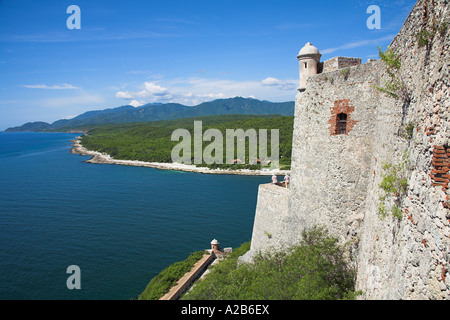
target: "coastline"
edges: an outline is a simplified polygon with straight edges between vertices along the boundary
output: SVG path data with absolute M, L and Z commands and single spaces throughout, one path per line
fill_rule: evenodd
M 167 163 L 149 162 L 133 160 L 126 160 L 114 159 L 108 154 L 95 151 L 89 150 L 82 146 L 79 137 L 76 137 L 73 141 L 73 146 L 70 151 L 73 154 L 77 154 L 85 156 L 92 156 L 89 160 L 85 160 L 84 162 L 98 164 L 108 164 L 123 165 L 144 167 L 148 167 L 163 170 L 169 170 L 210 174 L 230 174 L 237 175 L 260 176 L 270 176 L 274 173 L 277 175 L 285 175 L 286 173 L 290 173 L 290 170 L 270 170 L 272 169 L 254 170 L 244 169 L 234 170 L 212 169 L 204 167 L 198 167 L 194 165 L 190 165 L 175 163 Z

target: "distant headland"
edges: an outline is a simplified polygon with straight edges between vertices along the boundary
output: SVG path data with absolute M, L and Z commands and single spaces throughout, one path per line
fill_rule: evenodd
M 80 137 L 77 137 L 73 142 L 73 148 L 71 149 L 71 153 L 86 156 L 92 156 L 91 159 L 84 161 L 88 163 L 103 164 L 109 164 L 133 166 L 146 167 L 164 170 L 169 170 L 210 174 L 232 174 L 237 175 L 260 176 L 270 176 L 275 173 L 277 175 L 284 175 L 290 172 L 287 170 L 277 170 L 263 169 L 259 170 L 241 169 L 236 170 L 222 169 L 212 169 L 205 167 L 198 167 L 194 165 L 175 163 L 147 162 L 143 161 L 114 159 L 108 154 L 90 150 L 88 150 L 81 145 Z

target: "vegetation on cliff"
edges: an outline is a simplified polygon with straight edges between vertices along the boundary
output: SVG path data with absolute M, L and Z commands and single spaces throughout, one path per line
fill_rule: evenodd
M 379 57 L 384 64 L 386 69 L 385 70 L 389 80 L 384 82 L 384 86 L 382 87 L 374 86 L 377 90 L 383 93 L 387 96 L 396 99 L 401 99 L 399 98 L 407 99 L 408 94 L 404 83 L 400 76 L 399 70 L 401 66 L 400 56 L 388 48 L 384 53 L 381 47 L 378 47 Z
M 328 235 L 327 231 L 322 228 L 314 228 L 302 233 L 303 238 L 300 244 L 288 250 L 262 254 L 257 255 L 251 264 L 238 264 L 238 257 L 250 249 L 250 243 L 246 243 L 236 250 L 226 259 L 213 267 L 210 273 L 197 283 L 184 295 L 183 299 L 190 300 L 304 300 L 329 300 L 354 299 L 357 294 L 354 290 L 356 272 L 347 264 L 343 248 L 338 245 L 336 239 Z
M 143 292 L 139 295 L 138 300 L 157 300 L 169 291 L 171 287 L 175 285 L 178 280 L 186 273 L 191 270 L 193 266 L 203 255 L 204 251 L 197 251 L 192 253 L 183 261 L 178 262 L 171 265 L 166 268 L 162 271 L 155 277 L 151 280 Z
M 402 211 L 402 202 L 408 191 L 408 178 L 409 174 L 408 169 L 409 161 L 406 153 L 404 153 L 402 162 L 398 164 L 393 164 L 389 162 L 385 162 L 382 167 L 383 168 L 382 179 L 379 187 L 383 193 L 379 196 L 378 210 L 379 218 L 384 219 L 388 214 L 387 203 L 393 202 L 391 204 L 390 212 L 393 217 L 401 220 L 403 216 Z

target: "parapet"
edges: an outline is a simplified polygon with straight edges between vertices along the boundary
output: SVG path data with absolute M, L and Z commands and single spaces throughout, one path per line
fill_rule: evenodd
M 346 57 L 337 56 L 328 60 L 323 63 L 323 68 L 322 73 L 330 72 L 338 70 L 344 68 L 358 65 L 362 63 L 362 59 L 360 58 Z

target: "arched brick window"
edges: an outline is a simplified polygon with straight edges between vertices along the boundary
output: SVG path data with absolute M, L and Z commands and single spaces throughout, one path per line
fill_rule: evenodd
M 345 113 L 339 113 L 336 118 L 337 119 L 336 128 L 336 134 L 346 134 L 347 132 L 347 114 Z
M 351 104 L 349 99 L 344 99 L 342 100 L 338 100 L 334 102 L 334 105 L 331 109 L 331 114 L 330 118 L 328 122 L 330 135 L 348 135 L 352 130 L 355 124 L 360 121 L 352 119 L 352 112 L 354 111 L 354 107 Z

